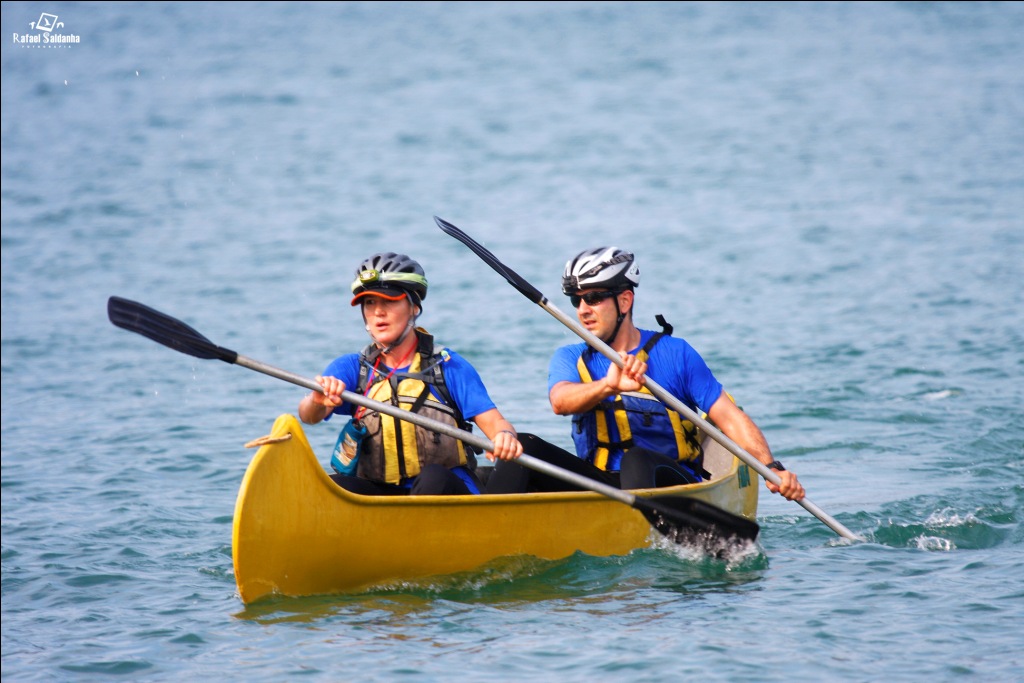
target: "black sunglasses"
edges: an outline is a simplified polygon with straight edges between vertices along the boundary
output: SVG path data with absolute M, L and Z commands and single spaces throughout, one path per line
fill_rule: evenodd
M 594 306 L 604 300 L 616 296 L 617 292 L 605 290 L 606 291 L 593 291 L 578 295 L 570 295 L 570 302 L 573 308 L 579 308 L 581 301 L 585 302 L 590 306 Z

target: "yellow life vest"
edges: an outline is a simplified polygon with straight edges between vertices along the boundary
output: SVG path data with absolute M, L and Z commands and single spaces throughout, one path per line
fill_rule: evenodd
M 367 411 L 358 420 L 368 431 L 360 446 L 358 475 L 369 480 L 397 484 L 418 475 L 426 464 L 438 464 L 450 468 L 461 465 L 475 466 L 475 455 L 467 452 L 463 442 L 450 436 L 432 431 L 375 411 Z M 469 431 L 471 427 L 462 418 L 456 406 L 447 404 L 431 394 L 431 386 L 438 387 L 441 394 L 448 397 L 448 392 L 443 389 L 443 373 L 439 367 L 448 356 L 445 350 L 437 354 L 432 354 L 432 338 L 417 328 L 420 346 L 408 370 L 386 377 L 378 375 L 370 385 L 368 393 L 362 385 L 359 390 L 377 401 L 390 403 L 437 421 Z
M 693 423 L 665 406 L 644 386 L 639 391 L 620 394 L 612 401 L 602 401 L 587 413 L 574 417 L 574 438 L 579 456 L 589 459 L 597 468 L 608 471 L 618 471 L 623 452 L 634 446 L 643 447 L 697 467 L 702 467 L 703 451 L 701 445 L 702 433 Z M 585 359 L 593 352 L 588 347 L 577 361 L 577 368 L 583 383 L 594 381 Z M 665 333 L 655 333 L 636 356 L 645 362 L 649 359 L 649 351 Z

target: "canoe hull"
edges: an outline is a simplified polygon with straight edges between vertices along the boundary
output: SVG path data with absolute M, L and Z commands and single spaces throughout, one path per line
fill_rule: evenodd
M 245 475 L 236 504 L 233 531 L 234 570 L 240 596 L 246 605 L 272 593 L 293 596 L 351 592 L 375 586 L 474 569 L 501 556 L 530 555 L 545 559 L 560 559 L 578 551 L 595 556 L 621 555 L 650 544 L 657 535 L 639 511 L 595 493 L 579 492 L 485 496 L 373 497 L 355 495 L 334 484 L 314 454 L 299 422 L 293 415 L 283 415 L 276 420 L 271 435 L 255 455 Z M 755 518 L 758 486 L 747 467 L 727 453 L 725 471 L 704 484 L 636 492 L 641 495 L 690 495 L 749 519 Z

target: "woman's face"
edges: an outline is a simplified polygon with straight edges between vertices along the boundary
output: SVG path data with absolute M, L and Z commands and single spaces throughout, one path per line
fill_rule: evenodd
M 413 316 L 413 305 L 407 296 L 395 301 L 372 295 L 362 297 L 362 310 L 367 330 L 375 341 L 385 346 L 392 345 L 399 339 L 410 323 Z

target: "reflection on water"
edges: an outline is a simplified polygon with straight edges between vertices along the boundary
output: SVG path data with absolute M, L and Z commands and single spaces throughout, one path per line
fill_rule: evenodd
M 651 548 L 634 551 L 627 556 L 599 558 L 578 553 L 564 560 L 550 561 L 528 556 L 500 558 L 474 571 L 382 586 L 354 594 L 290 598 L 281 596 L 270 597 L 249 605 L 234 617 L 267 624 L 289 621 L 308 623 L 334 618 L 378 621 L 383 613 L 387 622 L 436 618 L 437 602 L 453 605 L 486 605 L 496 609 L 543 608 L 544 603 L 586 605 L 597 611 L 611 609 L 627 595 L 631 601 L 642 600 L 644 593 L 663 601 L 670 594 L 683 599 L 699 598 L 702 594 L 747 589 L 758 582 L 768 565 L 768 558 L 753 544 L 729 559 L 717 559 L 696 548 L 682 546 L 663 539 Z

